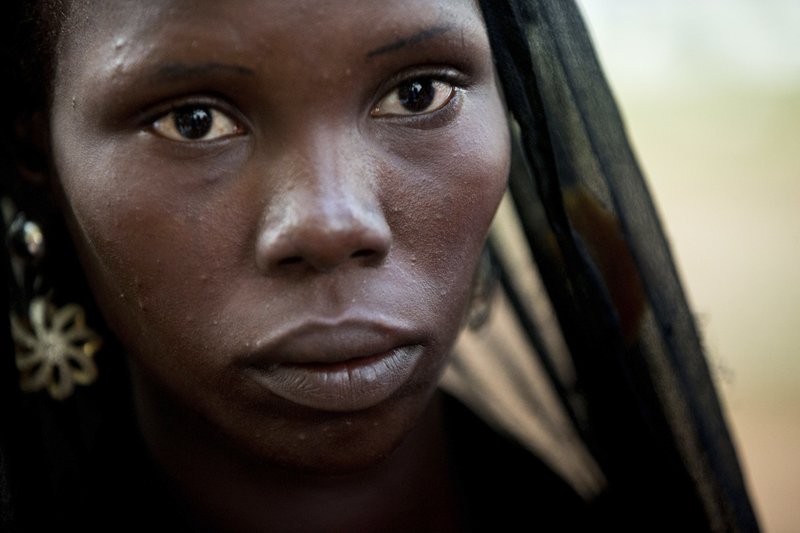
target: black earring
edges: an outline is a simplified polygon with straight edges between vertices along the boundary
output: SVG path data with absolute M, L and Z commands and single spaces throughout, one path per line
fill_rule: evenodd
M 480 261 L 473 283 L 473 287 L 466 320 L 467 326 L 473 331 L 477 330 L 485 324 L 490 314 L 492 301 L 498 282 L 497 272 L 495 262 L 488 244 L 484 246 L 481 254 Z

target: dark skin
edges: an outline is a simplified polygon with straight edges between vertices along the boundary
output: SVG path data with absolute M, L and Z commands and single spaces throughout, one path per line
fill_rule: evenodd
M 479 9 L 471 0 L 387 0 L 379 5 L 364 0 L 104 1 L 79 2 L 68 17 L 56 57 L 55 95 L 50 112 L 53 182 L 93 292 L 106 319 L 127 350 L 141 430 L 150 449 L 202 523 L 229 530 L 314 531 L 444 531 L 457 529 L 458 517 L 435 394 L 438 379 L 463 321 L 479 255 L 505 185 L 510 158 L 504 107 L 494 77 L 491 53 Z

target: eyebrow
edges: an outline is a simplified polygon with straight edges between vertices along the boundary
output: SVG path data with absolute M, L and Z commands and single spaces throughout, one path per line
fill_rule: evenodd
M 452 26 L 435 26 L 430 28 L 420 31 L 408 37 L 398 39 L 390 43 L 374 49 L 366 54 L 366 58 L 369 59 L 388 53 L 396 51 L 408 46 L 416 45 L 429 39 L 452 30 Z
M 240 65 L 217 63 L 211 63 L 189 64 L 177 62 L 167 64 L 158 68 L 152 77 L 158 81 L 172 81 L 180 79 L 194 78 L 206 76 L 213 74 L 234 74 L 242 76 L 251 76 L 255 74 L 254 70 Z

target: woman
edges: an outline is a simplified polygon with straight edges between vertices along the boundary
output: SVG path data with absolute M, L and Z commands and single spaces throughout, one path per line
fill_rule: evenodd
M 90 529 L 159 527 L 194 530 L 343 531 L 438 531 L 597 527 L 636 528 L 756 529 L 738 469 L 665 244 L 573 5 L 560 1 L 474 3 L 464 0 L 385 2 L 378 8 L 359 2 L 43 2 L 29 10 L 17 38 L 34 37 L 6 62 L 23 67 L 22 109 L 8 126 L 11 169 L 4 208 L 9 231 L 11 324 L 16 366 L 4 374 L 4 521 L 18 530 L 74 522 Z M 497 316 L 450 355 L 462 325 L 484 322 L 491 303 Z M 506 187 L 510 169 L 511 203 L 504 205 L 496 233 L 481 260 L 489 226 Z M 532 257 L 549 296 L 532 299 L 525 285 L 534 282 Z M 490 294 L 492 264 L 498 270 L 503 292 Z M 548 297 L 558 321 L 544 319 Z M 448 396 L 437 391 L 444 368 Z M 528 253 L 513 241 L 520 228 Z

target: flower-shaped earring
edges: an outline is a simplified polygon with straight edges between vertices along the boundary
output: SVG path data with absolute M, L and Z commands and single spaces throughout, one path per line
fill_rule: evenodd
M 30 328 L 25 327 L 19 319 L 12 313 L 11 320 L 12 335 L 16 345 L 16 364 L 20 374 L 20 385 L 23 391 L 30 392 L 46 389 L 53 398 L 62 400 L 72 394 L 75 384 L 88 385 L 97 379 L 97 369 L 93 358 L 102 343 L 100 337 L 86 326 L 84 310 L 78 304 L 69 304 L 58 309 L 43 297 L 37 297 L 30 304 L 28 317 Z
M 9 228 L 8 243 L 11 252 L 12 266 L 19 290 L 21 303 L 28 301 L 26 317 L 11 310 L 11 333 L 16 347 L 15 360 L 20 376 L 20 388 L 26 392 L 47 391 L 54 399 L 63 400 L 72 394 L 76 385 L 89 385 L 97 379 L 97 368 L 94 361 L 94 356 L 102 344 L 101 338 L 86 326 L 85 313 L 81 306 L 73 303 L 58 308 L 51 302 L 49 296 L 26 296 L 29 276 L 25 274 L 39 263 L 44 255 L 45 245 L 43 234 L 38 224 L 27 219 L 20 213 L 16 213 L 9 199 L 4 199 L 2 207 Z M 40 286 L 38 275 L 34 286 Z

